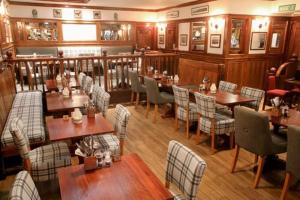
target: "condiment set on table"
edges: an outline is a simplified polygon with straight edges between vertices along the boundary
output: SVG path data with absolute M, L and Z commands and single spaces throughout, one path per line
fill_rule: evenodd
M 281 97 L 276 97 L 270 100 L 271 101 L 272 109 L 271 115 L 274 117 L 279 117 L 281 116 L 288 117 L 289 108 L 288 105 L 286 105 L 282 99 L 279 98 Z
M 210 81 L 208 77 L 206 75 L 203 79 L 202 84 L 199 85 L 199 90 L 202 91 L 210 91 L 211 94 L 216 94 L 217 92 L 217 88 L 215 83 L 212 83 L 210 86 Z
M 77 148 L 75 151 L 75 155 L 79 156 L 79 160 L 83 159 L 84 167 L 85 170 L 91 170 L 99 168 L 108 167 L 112 166 L 112 160 L 110 151 L 100 149 L 100 144 L 97 142 L 95 142 L 93 137 L 91 136 L 92 137 L 87 137 L 83 139 L 80 143 L 76 143 Z

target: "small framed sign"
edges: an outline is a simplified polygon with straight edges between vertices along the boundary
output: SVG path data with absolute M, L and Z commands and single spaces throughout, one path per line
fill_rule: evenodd
M 179 11 L 177 10 L 178 11 L 173 11 L 167 12 L 166 17 L 169 18 L 178 18 L 179 16 Z
M 296 4 L 289 4 L 287 5 L 282 5 L 278 7 L 278 11 L 281 12 L 290 12 L 295 11 L 296 7 Z
M 200 6 L 191 8 L 191 15 L 198 15 L 202 14 L 209 13 L 209 6 L 207 5 L 205 6 Z

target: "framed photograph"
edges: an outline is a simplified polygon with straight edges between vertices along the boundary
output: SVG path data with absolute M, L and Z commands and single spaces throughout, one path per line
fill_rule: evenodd
M 56 18 L 62 18 L 62 9 L 53 9 L 53 17 Z
M 101 19 L 101 11 L 93 11 L 93 18 L 96 19 Z
M 159 37 L 159 44 L 164 44 L 165 43 L 164 39 L 164 35 L 162 34 L 160 34 Z
M 220 48 L 221 46 L 221 34 L 211 34 L 210 37 L 210 48 Z
M 187 46 L 188 34 L 180 34 L 180 46 Z
M 173 11 L 167 12 L 166 17 L 169 18 L 178 18 L 179 16 L 179 11 L 177 10 L 178 11 Z
M 207 5 L 205 6 L 200 6 L 192 8 L 191 9 L 191 15 L 198 15 L 202 14 L 209 13 L 209 6 Z
M 82 17 L 82 11 L 80 10 L 74 10 L 74 18 L 77 19 L 81 19 Z
M 266 42 L 267 32 L 252 32 L 251 39 L 250 51 L 251 50 L 265 50 L 266 48 Z

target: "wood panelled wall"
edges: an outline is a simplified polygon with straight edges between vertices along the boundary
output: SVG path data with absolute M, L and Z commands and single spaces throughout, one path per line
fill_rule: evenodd
M 264 89 L 265 85 L 265 76 L 266 70 L 272 67 L 276 67 L 277 68 L 294 53 L 297 53 L 300 59 L 300 18 L 278 17 L 269 17 L 270 22 L 267 36 L 266 53 L 262 54 L 249 54 L 249 47 L 251 40 L 251 23 L 253 19 L 256 19 L 256 16 L 239 15 L 221 15 L 225 20 L 224 42 L 223 55 L 214 54 L 210 54 L 205 51 L 201 52 L 190 51 L 179 51 L 172 48 L 174 42 L 178 48 L 178 29 L 175 37 L 174 32 L 170 31 L 168 27 L 172 27 L 175 31 L 179 23 L 198 21 L 195 18 L 175 21 L 171 21 L 167 22 L 168 25 L 166 29 L 166 38 L 175 38 L 176 42 L 172 41 L 172 44 L 167 44 L 171 42 L 167 39 L 166 48 L 162 51 L 171 52 L 176 51 L 180 56 L 182 58 L 193 60 L 198 60 L 225 65 L 224 79 L 231 82 L 237 83 L 239 87 L 244 86 L 254 87 Z M 231 28 L 231 19 L 243 19 L 245 22 L 242 37 L 241 50 L 234 50 L 230 48 Z M 273 31 L 280 34 L 279 48 L 271 48 L 271 40 Z M 198 20 L 209 22 L 209 17 L 198 18 Z M 189 65 L 187 65 L 185 70 L 189 70 Z M 288 35 L 292 29 L 292 36 Z M 210 23 L 207 23 L 207 30 Z M 287 47 L 290 42 L 290 48 Z M 206 40 L 206 47 L 208 42 Z M 289 51 L 288 55 L 285 54 Z

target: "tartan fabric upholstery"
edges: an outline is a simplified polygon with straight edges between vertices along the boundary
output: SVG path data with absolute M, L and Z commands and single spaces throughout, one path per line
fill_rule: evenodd
M 31 91 L 29 92 L 18 92 L 15 96 L 14 102 L 13 103 L 13 107 L 18 107 L 35 106 L 41 106 L 43 105 L 42 100 L 42 92 L 40 91 Z
M 119 139 L 125 139 L 126 137 L 128 121 L 129 121 L 130 113 L 127 108 L 120 104 L 119 103 L 116 107 L 114 115 L 114 126 L 115 132 L 116 132 Z
M 192 103 L 190 103 L 189 110 L 189 120 L 192 121 L 198 121 L 198 116 L 196 104 Z M 187 118 L 187 110 L 181 107 L 178 107 L 177 110 L 177 115 L 178 119 L 185 121 Z
M 71 165 L 71 159 L 68 147 L 65 143 L 55 143 L 48 145 L 39 147 L 35 149 L 30 151 L 29 147 L 29 143 L 23 131 L 24 129 L 22 124 L 22 120 L 19 118 L 14 118 L 10 125 L 10 131 L 13 136 L 14 142 L 20 154 L 23 159 L 29 159 L 31 164 L 31 172 L 32 176 L 35 181 L 42 181 L 51 180 L 56 178 L 56 168 L 67 166 Z
M 265 94 L 266 93 L 262 90 L 254 88 L 248 87 L 242 87 L 241 89 L 241 93 L 240 93 L 242 96 L 250 98 L 255 99 L 255 101 L 244 104 L 244 106 L 252 108 L 256 110 L 257 112 L 259 109 L 259 108 L 261 101 Z
M 79 81 L 79 83 L 82 90 L 85 82 L 86 76 L 86 74 L 82 72 L 81 72 L 80 72 L 78 77 Z
M 216 102 L 214 97 L 205 95 L 197 92 L 196 91 L 195 96 L 197 107 L 197 112 L 200 113 L 201 117 L 212 118 L 216 117 L 215 116 L 216 110 Z
M 93 103 L 95 104 L 97 108 L 103 115 L 105 117 L 109 106 L 110 98 L 110 94 L 108 93 L 102 88 L 99 85 L 95 84 L 93 88 L 93 92 L 92 99 Z
M 9 200 L 39 200 L 41 199 L 39 195 L 38 191 L 30 175 L 27 171 L 22 171 L 17 174 L 14 182 L 11 188 L 9 195 Z
M 184 195 L 179 193 L 180 194 L 175 193 L 172 191 L 170 191 L 174 198 L 174 200 L 186 200 L 185 196 Z
M 187 108 L 189 104 L 189 120 L 193 121 L 197 121 L 198 120 L 198 116 L 196 104 L 192 103 L 189 102 L 189 93 L 188 89 L 184 88 L 181 88 L 177 86 L 174 85 L 172 86 L 174 95 L 175 103 L 178 105 L 177 110 L 177 118 L 185 121 L 187 118 Z
M 17 150 L 19 151 L 20 155 L 23 159 L 25 159 L 29 158 L 30 147 L 28 138 L 26 134 L 24 134 L 24 126 L 22 120 L 19 118 L 13 118 L 10 124 L 10 131 L 13 137 L 14 142 Z
M 13 107 L 10 112 L 6 123 L 1 136 L 1 146 L 4 147 L 13 144 L 13 140 L 12 136 L 9 131 L 9 126 L 13 118 L 19 117 L 23 122 L 24 127 L 24 131 L 26 134 L 29 140 L 30 144 L 33 143 L 40 143 L 44 142 L 46 137 L 44 124 L 43 117 L 43 111 L 41 106 L 21 106 L 17 107 Z
M 83 86 L 83 90 L 84 90 L 86 94 L 90 94 L 92 89 L 93 84 L 93 80 L 90 76 L 86 76 L 85 81 Z
M 205 161 L 193 152 L 188 148 L 181 144 L 173 140 L 169 144 L 167 156 L 166 177 L 165 177 L 167 182 L 172 183 L 178 187 L 178 188 L 188 200 L 195 200 L 196 198 L 197 189 L 199 185 L 204 172 L 206 167 Z
M 215 98 L 213 97 L 204 95 L 199 93 L 195 93 L 198 114 L 199 112 L 201 116 L 198 122 L 198 128 L 202 131 L 209 134 L 211 133 L 212 123 L 211 125 L 211 120 L 214 119 L 215 121 L 214 128 L 215 126 L 215 133 L 216 135 L 225 134 L 230 135 L 231 132 L 234 132 L 234 119 L 226 115 L 222 115 L 222 114 L 216 112 L 216 105 Z
M 114 161 L 119 160 L 120 160 L 120 142 L 117 136 L 116 135 L 108 134 L 103 134 L 105 135 L 97 136 L 95 137 L 95 141 L 98 141 L 101 147 L 100 149 L 103 150 L 108 150 L 110 151 Z
M 71 158 L 67 144 L 62 142 L 58 142 L 48 145 L 42 146 L 30 151 L 29 156 L 29 157 L 31 164 L 31 170 L 32 178 L 36 181 L 43 181 L 52 180 L 56 178 L 56 169 L 61 167 L 65 167 L 71 165 Z
M 119 103 L 116 107 L 114 117 L 115 121 L 114 123 L 114 127 L 116 135 L 108 134 L 95 136 L 97 141 L 99 141 L 100 145 L 100 149 L 107 149 L 111 150 L 112 156 L 116 158 L 117 160 L 120 156 L 120 140 L 124 140 L 126 137 L 127 128 L 128 122 L 130 115 L 130 113 L 127 108 L 120 104 Z
M 219 84 L 218 90 L 219 88 L 219 90 L 231 93 L 235 93 L 235 92 L 237 88 L 237 84 L 232 83 L 230 82 L 224 81 L 220 81 Z

